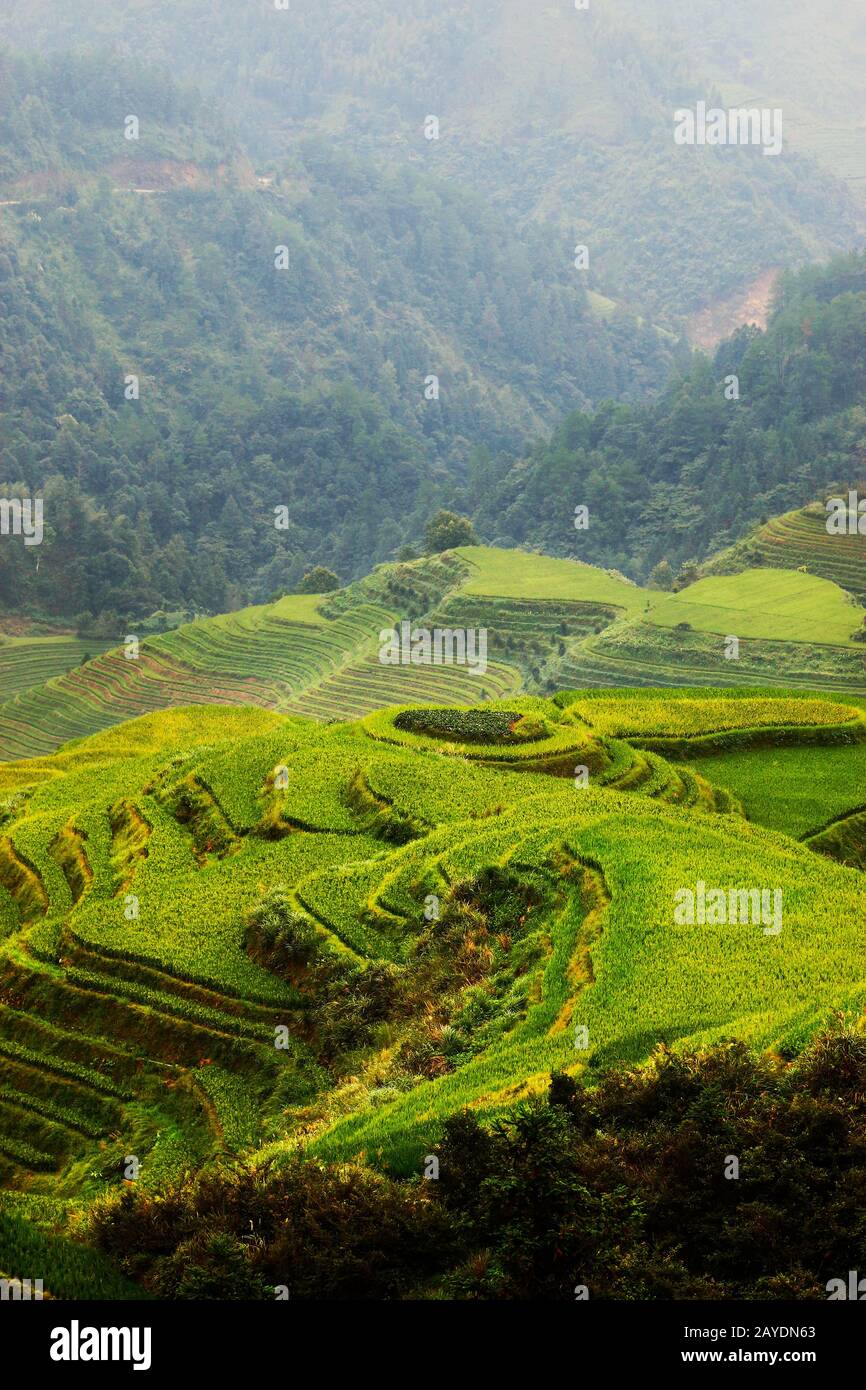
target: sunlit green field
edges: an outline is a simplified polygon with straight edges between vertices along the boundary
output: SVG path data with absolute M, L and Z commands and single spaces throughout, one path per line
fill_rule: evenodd
M 851 747 L 814 747 L 766 749 L 759 752 L 733 752 L 694 760 L 691 765 L 709 779 L 726 787 L 740 800 L 749 819 L 799 838 L 816 831 L 836 819 L 866 806 L 866 745 Z
M 787 570 L 750 569 L 739 575 L 706 578 L 653 604 L 649 620 L 656 625 L 670 628 L 686 622 L 696 631 L 747 638 L 827 644 L 846 644 L 863 622 L 863 610 L 855 605 L 845 591 L 828 579 Z
M 853 807 L 866 769 L 866 730 L 861 709 L 836 698 L 742 692 L 571 692 L 550 700 L 515 696 L 478 707 L 396 707 L 352 724 L 327 726 L 255 708 L 190 708 L 149 715 L 37 760 L 0 768 L 0 1114 L 0 1179 L 43 1196 L 86 1203 L 117 1184 L 111 1153 L 135 1152 L 151 1187 L 221 1143 L 282 1157 L 307 1144 L 326 1157 L 367 1156 L 411 1172 L 450 1112 L 466 1104 L 490 1110 L 542 1086 L 553 1067 L 587 1078 L 611 1063 L 645 1058 L 660 1040 L 681 1047 L 736 1035 L 759 1046 L 796 1050 L 833 1010 L 858 1010 L 864 1001 L 862 875 L 798 840 Z M 529 915 L 507 918 L 483 953 L 499 963 L 453 997 L 434 1076 L 395 1061 L 410 1036 L 423 1038 L 424 996 L 322 1068 L 303 980 L 281 976 L 244 946 L 250 913 L 277 887 L 324 953 L 366 970 L 385 962 L 396 979 L 419 980 L 418 944 L 432 930 L 424 909 L 433 900 L 445 911 L 492 873 L 533 886 Z M 784 926 L 769 934 L 761 921 L 682 926 L 673 914 L 678 892 L 699 884 L 782 893 Z M 719 741 L 723 752 L 688 760 L 695 742 Z M 289 1046 L 274 1048 L 276 1027 L 286 1029 Z
M 597 568 L 578 562 L 518 551 L 484 547 L 463 547 L 454 552 L 471 565 L 472 574 L 463 591 L 469 595 L 494 595 L 505 597 L 567 600 L 610 604 L 631 614 L 643 611 L 648 599 L 646 592 L 637 586 Z

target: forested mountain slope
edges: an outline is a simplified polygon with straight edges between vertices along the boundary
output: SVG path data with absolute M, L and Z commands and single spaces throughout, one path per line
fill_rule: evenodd
M 83 59 L 7 65 L 0 103 L 0 128 L 6 153 L 0 184 L 0 491 L 45 497 L 47 533 L 39 555 L 0 556 L 0 603 L 66 615 L 109 609 L 139 615 L 180 602 L 216 611 L 293 585 L 307 566 L 322 559 L 351 579 L 416 535 L 448 481 L 465 479 L 474 448 L 513 454 L 570 407 L 657 390 L 674 358 L 670 342 L 626 315 L 599 316 L 577 271 L 537 229 L 516 230 L 509 216 L 427 170 L 379 170 L 309 141 L 267 183 L 208 119 L 199 99 L 164 79 Z M 129 103 L 141 108 L 139 142 L 124 138 Z M 275 533 L 274 508 L 289 508 L 286 528 Z
M 765 333 L 744 328 L 720 346 L 712 361 L 700 357 L 691 371 L 672 381 L 656 402 L 635 408 L 607 403 L 594 413 L 571 415 L 553 437 L 507 471 L 499 486 L 489 488 L 475 518 L 486 539 L 498 544 L 521 542 L 602 565 L 613 565 L 642 580 L 664 559 L 675 569 L 730 545 L 752 526 L 778 513 L 809 503 L 832 486 L 842 487 L 862 480 L 866 427 L 866 256 L 854 255 L 781 278 L 774 314 Z M 575 507 L 589 508 L 587 529 L 575 530 Z
M 783 158 L 767 160 L 759 149 L 677 149 L 672 138 L 674 109 L 725 93 L 738 98 L 749 86 L 759 105 L 791 101 L 803 89 L 799 69 L 780 61 L 778 82 L 765 81 L 792 7 L 803 24 L 813 10 L 806 0 L 784 5 L 781 22 L 748 27 L 740 4 L 735 22 L 755 55 L 745 73 L 733 44 L 724 63 L 711 62 L 700 37 L 708 17 L 668 2 L 650 7 L 599 0 L 581 12 L 568 0 L 471 0 L 333 0 L 325 6 L 298 0 L 282 12 L 267 0 L 218 9 L 208 0 L 132 0 L 120 10 L 111 0 L 68 0 L 61 10 L 50 0 L 32 0 L 27 9 L 0 16 L 0 43 L 54 50 L 109 47 L 170 66 L 230 106 L 245 146 L 259 159 L 280 158 L 309 130 L 387 165 L 414 160 L 482 189 L 517 218 L 544 222 L 566 265 L 575 239 L 592 243 L 594 287 L 674 321 L 777 266 L 852 247 L 863 227 L 862 195 L 836 180 L 831 160 L 822 169 L 801 153 L 793 116 Z M 843 24 L 839 42 L 821 45 L 827 87 L 852 85 L 857 45 Z M 430 113 L 441 118 L 441 139 L 426 142 L 423 123 Z M 856 136 L 856 106 L 834 118 Z M 819 101 L 820 86 L 814 76 L 808 85 L 810 112 Z

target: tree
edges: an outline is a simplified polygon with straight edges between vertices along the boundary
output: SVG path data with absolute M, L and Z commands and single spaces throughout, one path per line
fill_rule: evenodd
M 321 594 L 334 591 L 340 587 L 339 578 L 328 568 L 321 566 L 316 566 L 306 573 L 298 586 L 297 592 L 301 594 Z
M 478 544 L 471 521 L 450 511 L 441 508 L 428 523 L 425 532 L 425 549 L 430 555 L 460 546 Z
M 667 559 L 663 559 L 652 570 L 649 577 L 649 583 L 651 587 L 663 590 L 671 590 L 673 583 L 673 571 Z
M 697 581 L 700 576 L 699 566 L 694 561 L 687 561 L 681 567 L 674 582 L 674 587 L 675 591 L 679 591 L 689 586 Z

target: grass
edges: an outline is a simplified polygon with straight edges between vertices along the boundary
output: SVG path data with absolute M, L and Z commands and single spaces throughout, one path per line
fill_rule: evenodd
M 752 569 L 737 575 L 704 578 L 677 593 L 666 596 L 653 605 L 648 619 L 655 625 L 670 628 L 687 621 L 695 631 L 737 636 L 741 639 L 761 639 L 843 646 L 850 643 L 852 635 L 862 624 L 864 613 L 839 586 L 826 578 L 784 570 Z
M 647 603 L 647 593 L 626 580 L 575 560 L 565 560 L 520 551 L 486 547 L 461 547 L 455 553 L 471 566 L 470 579 L 461 589 L 466 596 L 496 596 L 506 598 L 567 601 L 610 605 L 631 615 L 643 611 Z
M 777 748 L 755 752 L 732 752 L 694 760 L 692 766 L 713 782 L 729 788 L 740 800 L 749 819 L 799 838 L 815 832 L 831 822 L 866 806 L 866 746 L 825 747 Z
M 0 1269 L 9 1277 L 43 1281 L 44 1290 L 57 1300 L 83 1300 L 140 1299 L 144 1296 L 135 1284 L 118 1273 L 108 1259 L 81 1243 L 43 1229 L 14 1205 L 8 1204 L 0 1209 Z

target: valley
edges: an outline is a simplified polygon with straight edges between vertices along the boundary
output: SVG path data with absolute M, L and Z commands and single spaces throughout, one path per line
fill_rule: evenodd
M 284 0 L 218 7 L 210 0 L 34 0 L 0 3 L 0 1305 L 40 1301 L 67 1354 L 117 1360 L 146 1331 L 148 1369 L 286 1376 L 305 1303 L 383 1306 L 386 1335 L 407 1303 L 555 1303 L 616 1368 L 677 1365 L 684 1333 L 728 1326 L 731 1362 L 759 1359 L 744 1334 L 772 1322 L 778 1360 L 807 1359 L 785 1331 L 819 1331 L 813 1356 L 827 1380 L 854 1324 L 817 1305 L 857 1295 L 866 1261 L 866 275 L 862 77 L 866 24 L 852 0 L 817 18 L 806 0 L 656 0 L 418 0 Z M 37 1323 L 8 1343 L 45 1374 Z

